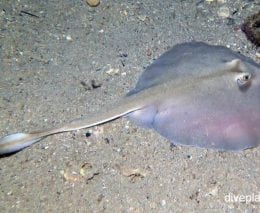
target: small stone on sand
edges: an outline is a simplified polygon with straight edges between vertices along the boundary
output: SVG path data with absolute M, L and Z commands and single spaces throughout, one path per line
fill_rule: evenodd
M 218 12 L 218 16 L 222 18 L 226 18 L 230 17 L 230 12 L 229 8 L 228 8 L 224 6 L 220 8 Z
M 99 5 L 100 4 L 100 0 L 86 0 L 87 4 L 92 7 L 95 7 Z

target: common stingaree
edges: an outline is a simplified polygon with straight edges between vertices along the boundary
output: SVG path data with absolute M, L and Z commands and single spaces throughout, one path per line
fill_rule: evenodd
M 135 88 L 119 101 L 115 103 L 113 108 L 71 122 L 60 127 L 28 133 L 17 133 L 6 136 L 0 139 L 0 155 L 19 151 L 33 144 L 50 135 L 94 126 L 125 116 L 142 126 L 152 128 L 175 144 L 189 145 L 204 148 L 232 151 L 241 150 L 258 146 L 260 142 L 260 65 L 251 59 L 222 46 L 209 45 L 202 42 L 190 42 L 177 45 L 165 53 L 147 68 L 140 77 Z

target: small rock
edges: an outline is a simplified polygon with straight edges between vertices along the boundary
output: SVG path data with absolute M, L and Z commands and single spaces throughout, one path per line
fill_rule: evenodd
M 117 69 L 111 68 L 109 70 L 105 71 L 108 75 L 118 75 L 119 73 L 119 69 L 115 68 Z
M 138 19 L 144 22 L 148 17 L 145 15 L 141 15 L 137 17 Z
M 105 196 L 104 194 L 100 194 L 97 199 L 98 203 L 99 201 L 100 203 Z
M 151 56 L 152 54 L 152 50 L 151 49 L 147 49 L 146 52 L 146 53 L 147 56 Z
M 87 4 L 92 7 L 95 7 L 99 5 L 100 4 L 100 0 L 86 0 Z
M 72 37 L 69 35 L 67 35 L 66 38 L 67 41 L 73 41 Z
M 8 195 L 12 195 L 13 193 L 14 192 L 10 191 L 6 194 Z
M 218 10 L 218 16 L 222 18 L 226 18 L 230 17 L 230 12 L 229 8 L 228 8 L 224 6 L 222 7 Z
M 214 186 L 213 188 L 209 189 L 208 195 L 215 196 L 219 195 L 218 194 L 218 186 Z
M 161 200 L 160 204 L 161 204 L 162 207 L 166 205 L 166 201 L 165 200 Z
M 85 135 L 87 138 L 91 136 L 92 134 L 92 130 L 88 130 Z
M 102 83 L 98 83 L 94 80 L 91 80 L 91 85 L 93 89 L 94 89 L 98 88 L 102 86 Z

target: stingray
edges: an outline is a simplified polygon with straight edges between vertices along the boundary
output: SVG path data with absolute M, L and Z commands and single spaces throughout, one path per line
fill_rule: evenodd
M 111 107 L 96 113 L 90 116 L 74 120 L 60 127 L 28 133 L 17 133 L 6 136 L 0 139 L 0 154 L 7 154 L 19 151 L 33 144 L 50 135 L 96 126 L 124 116 L 141 126 L 153 129 L 176 145 L 178 144 L 203 148 L 227 151 L 237 151 L 255 147 L 260 144 L 260 65 L 249 58 L 226 47 L 210 45 L 202 42 L 190 42 L 177 45 L 162 55 L 150 65 L 146 69 L 140 77 L 134 89 Z

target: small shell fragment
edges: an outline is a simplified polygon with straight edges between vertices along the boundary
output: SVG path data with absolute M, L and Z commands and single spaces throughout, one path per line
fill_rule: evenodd
M 111 68 L 105 72 L 109 75 L 117 75 L 119 73 L 119 69 L 115 68 L 116 69 L 112 68 Z

